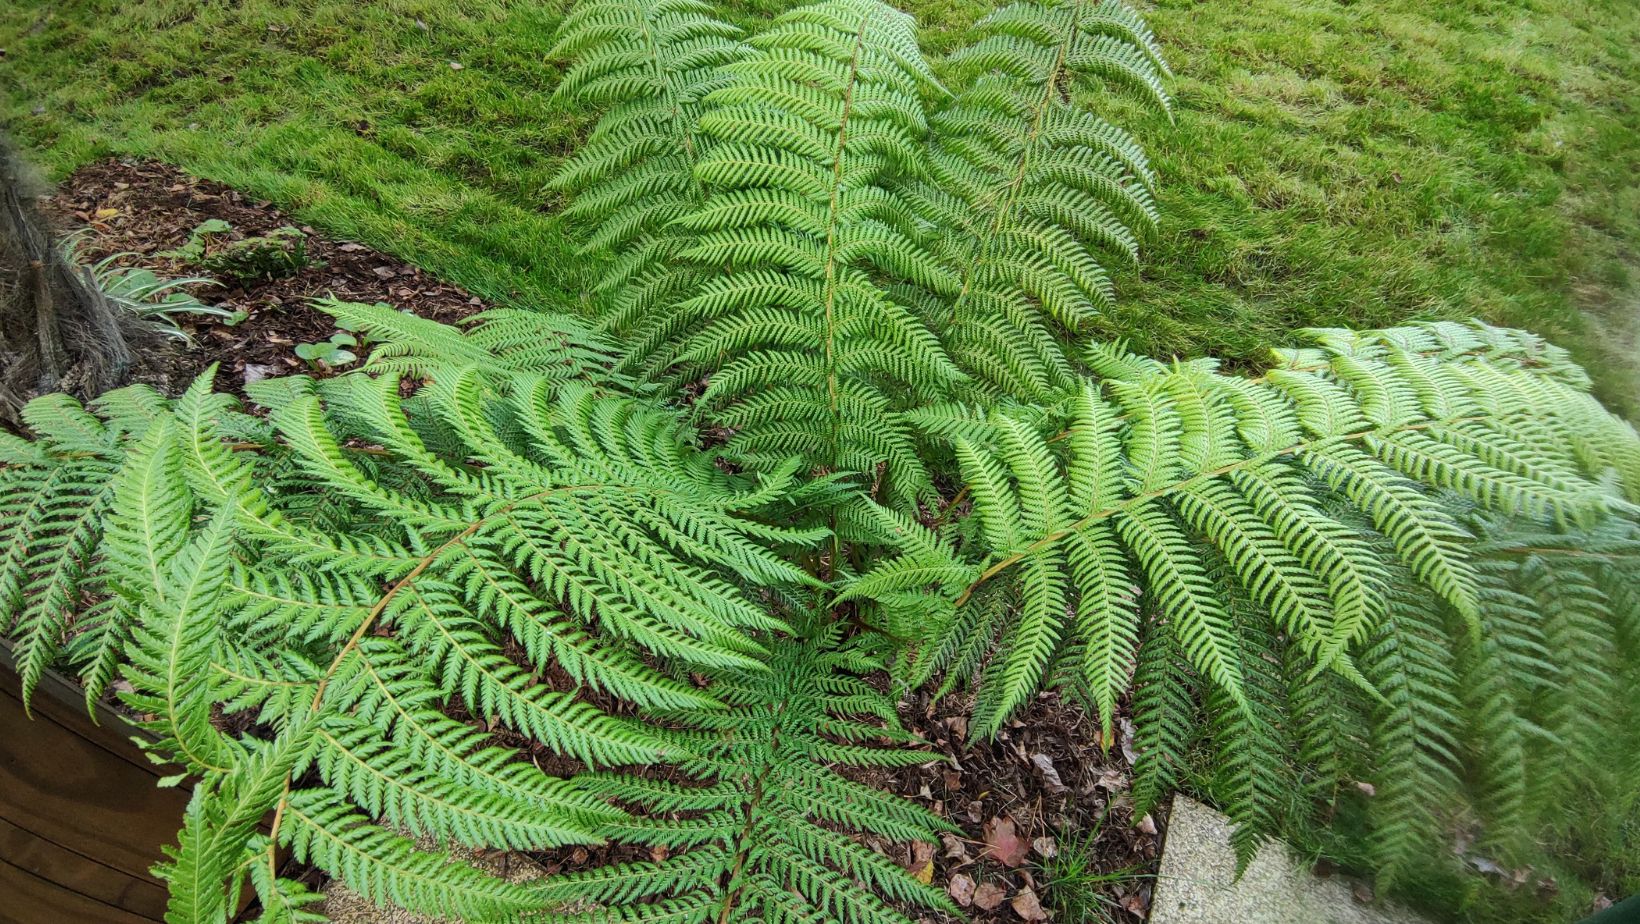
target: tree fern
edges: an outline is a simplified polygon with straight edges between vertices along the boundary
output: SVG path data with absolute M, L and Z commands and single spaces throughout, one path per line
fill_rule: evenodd
M 1640 439 L 1588 397 L 1588 377 L 1537 337 L 1468 323 L 1313 332 L 1256 378 L 1221 374 L 1210 359 L 1167 364 L 1079 338 L 1110 296 L 1106 260 L 1130 257 L 1153 214 L 1150 171 L 1133 140 L 1072 104 L 1091 84 L 1115 84 L 1167 107 L 1156 45 L 1134 13 L 1113 0 L 1027 2 L 993 11 L 934 81 L 908 18 L 872 0 L 830 0 L 783 14 L 747 40 L 692 0 L 585 0 L 564 21 L 553 56 L 572 60 L 558 99 L 606 111 L 557 182 L 602 269 L 600 327 L 531 310 L 489 311 L 463 332 L 376 305 L 321 304 L 374 345 L 366 373 L 258 382 L 249 409 L 199 383 L 174 401 L 142 387 L 106 394 L 89 408 L 55 396 L 29 406 L 30 439 L 0 438 L 0 621 L 17 640 L 26 688 L 55 660 L 78 664 L 94 699 L 117 673 L 160 758 L 182 765 L 197 792 L 166 864 L 174 922 L 221 921 L 247 883 L 268 923 L 314 921 L 314 895 L 276 864 L 282 849 L 381 902 L 463 920 L 897 921 L 946 901 L 859 839 L 925 840 L 944 823 L 839 771 L 925 762 L 882 689 L 977 687 L 973 734 L 994 733 L 1045 685 L 1058 685 L 1100 717 L 1108 743 L 1121 701 L 1132 703 L 1136 806 L 1147 811 L 1176 786 L 1203 785 L 1243 823 L 1237 845 L 1363 800 L 1385 876 L 1408 875 L 1460 814 L 1486 826 L 1484 843 L 1527 855 L 1555 792 L 1620 790 L 1640 748 L 1610 727 L 1633 719 L 1640 603 L 1633 592 Z M 519 885 L 444 854 L 454 848 L 541 851 L 605 841 L 649 849 L 651 858 Z
M 1037 411 L 930 409 L 911 418 L 952 445 L 974 511 L 954 527 L 956 542 L 886 515 L 881 530 L 906 536 L 907 552 L 869 571 L 843 595 L 881 600 L 884 625 L 916 628 L 901 674 L 913 683 L 941 670 L 972 671 L 976 651 L 991 658 L 980 672 L 973 734 L 991 734 L 1048 679 L 1089 701 L 1109 730 L 1117 698 L 1133 679 L 1141 756 L 1136 790 L 1146 803 L 1175 783 L 1197 736 L 1188 692 L 1193 676 L 1205 681 L 1215 789 L 1249 837 L 1278 830 L 1291 806 L 1282 738 L 1297 735 L 1313 785 L 1335 787 L 1362 765 L 1333 740 L 1370 728 L 1406 781 L 1386 779 L 1377 818 L 1386 833 L 1376 857 L 1390 877 L 1438 831 L 1439 794 L 1455 792 L 1461 767 L 1474 769 L 1476 806 L 1513 837 L 1534 829 L 1524 786 L 1536 740 L 1576 740 L 1586 756 L 1603 707 L 1619 699 L 1604 678 L 1618 635 L 1602 614 L 1601 580 L 1525 558 L 1508 566 L 1511 586 L 1498 584 L 1499 561 L 1474 548 L 1457 503 L 1566 524 L 1620 523 L 1634 515 L 1622 471 L 1640 447 L 1632 430 L 1588 401 L 1582 375 L 1539 341 L 1477 327 L 1434 325 L 1365 335 L 1315 332 L 1318 347 L 1278 354 L 1278 366 L 1259 380 L 1219 376 L 1201 362 L 1168 367 L 1101 346 L 1088 359 L 1107 376 L 1046 417 Z M 1409 578 L 1425 582 L 1446 615 L 1419 617 L 1413 596 L 1395 613 L 1390 590 Z M 1296 687 L 1275 689 L 1270 672 L 1285 662 Z M 1582 713 L 1554 691 L 1600 703 Z M 1561 772 L 1544 768 L 1543 785 L 1557 790 Z M 997 579 L 1012 585 L 1008 594 L 985 593 Z

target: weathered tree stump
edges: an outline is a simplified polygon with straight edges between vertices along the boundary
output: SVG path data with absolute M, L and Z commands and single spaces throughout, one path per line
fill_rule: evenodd
M 86 399 L 124 383 L 133 361 L 127 333 L 118 309 L 103 296 L 87 268 L 73 265 L 52 233 L 36 204 L 39 185 L 12 146 L 0 137 L 0 420 L 16 425 L 18 411 L 28 399 L 47 392 L 66 391 Z

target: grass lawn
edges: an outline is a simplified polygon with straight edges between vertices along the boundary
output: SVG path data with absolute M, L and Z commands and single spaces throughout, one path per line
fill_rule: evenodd
M 1125 297 L 1103 327 L 1151 353 L 1256 357 L 1296 326 L 1381 326 L 1412 318 L 1477 316 L 1550 334 L 1594 369 L 1605 400 L 1633 416 L 1640 413 L 1640 125 L 1640 4 L 1619 0 L 1160 0 L 1148 12 L 1176 71 L 1177 123 L 1111 106 L 1149 144 L 1162 175 L 1164 224 L 1142 270 L 1119 278 Z M 155 157 L 274 200 L 334 235 L 362 239 L 498 301 L 567 306 L 578 296 L 566 259 L 573 245 L 555 221 L 543 184 L 586 120 L 548 106 L 557 68 L 542 59 L 561 5 L 513 0 L 318 0 L 209 3 L 198 0 L 12 0 L 0 10 L 0 119 L 56 174 L 108 153 Z M 970 0 L 914 0 L 932 50 L 949 47 L 988 5 Z M 777 6 L 772 0 L 738 0 L 736 11 L 749 20 Z

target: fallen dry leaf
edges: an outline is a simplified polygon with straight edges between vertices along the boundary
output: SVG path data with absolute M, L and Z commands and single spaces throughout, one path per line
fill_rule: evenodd
M 1028 844 L 1018 836 L 1015 823 L 1011 816 L 990 819 L 984 826 L 984 835 L 988 856 L 1011 868 L 1019 866 L 1026 858 L 1029 848 Z
M 960 873 L 951 877 L 947 892 L 959 906 L 966 908 L 973 904 L 975 896 L 976 885 L 973 879 L 965 874 Z
M 1041 753 L 1031 755 L 1031 760 L 1042 775 L 1050 792 L 1057 793 L 1065 792 L 1068 788 L 1063 782 L 1052 760 L 1048 755 Z
M 1136 760 L 1136 752 L 1134 744 L 1135 738 L 1135 728 L 1130 718 L 1123 716 L 1118 719 L 1120 731 L 1120 749 L 1129 766 L 1135 765 Z
M 911 845 L 911 861 L 908 868 L 914 878 L 925 885 L 931 883 L 933 879 L 935 844 L 924 841 L 914 841 Z
M 1000 905 L 1006 896 L 1005 891 L 994 883 L 987 882 L 979 885 L 973 896 L 973 904 L 985 911 L 991 911 Z
M 1029 922 L 1037 922 L 1046 921 L 1048 916 L 1044 911 L 1037 896 L 1032 889 L 1026 888 L 1013 899 L 1010 904 L 1015 913 L 1022 919 Z
M 948 858 L 966 862 L 970 859 L 965 842 L 958 836 L 949 833 L 945 833 L 940 836 L 945 849 L 943 855 Z
M 1138 892 L 1122 897 L 1121 904 L 1124 909 L 1137 917 L 1144 918 L 1149 910 L 1149 903 L 1145 895 Z

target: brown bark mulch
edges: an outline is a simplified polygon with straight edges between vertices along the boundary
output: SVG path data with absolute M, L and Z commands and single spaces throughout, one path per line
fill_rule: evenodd
M 190 288 L 200 301 L 246 312 L 247 319 L 231 327 L 210 316 L 181 316 L 182 327 L 193 336 L 194 346 L 168 343 L 159 356 L 148 356 L 135 378 L 176 394 L 213 363 L 220 363 L 217 387 L 238 393 L 247 380 L 301 372 L 309 365 L 293 353 L 296 345 L 324 341 L 338 331 L 333 319 L 312 307 L 309 300 L 330 295 L 345 301 L 386 303 L 449 324 L 488 308 L 482 301 L 403 262 L 358 243 L 329 239 L 280 211 L 269 202 L 249 197 L 223 184 L 191 177 L 172 166 L 155 162 L 109 159 L 85 166 L 68 176 L 43 206 L 65 232 L 88 228 L 83 253 L 94 260 L 118 253 L 132 253 L 118 262 L 143 266 L 167 278 L 209 274 L 183 260 L 156 255 L 186 244 L 191 232 L 207 219 L 222 219 L 232 226 L 221 238 L 225 244 L 292 226 L 303 232 L 309 263 L 293 274 L 279 278 Z

